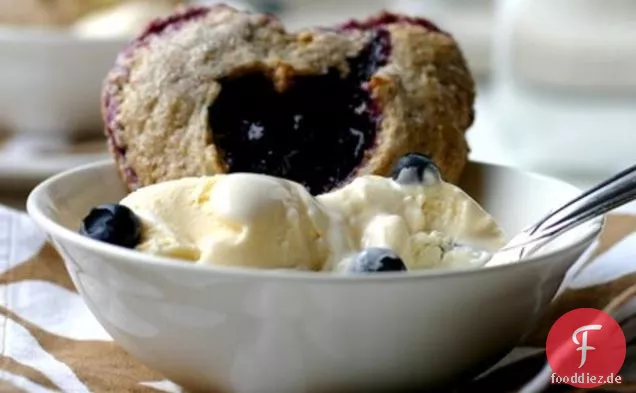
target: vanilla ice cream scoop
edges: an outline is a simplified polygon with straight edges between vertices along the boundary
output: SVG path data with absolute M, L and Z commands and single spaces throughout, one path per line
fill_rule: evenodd
M 153 254 L 178 258 L 201 264 L 250 267 L 255 268 L 346 272 L 350 273 L 413 270 L 437 267 L 479 266 L 484 260 L 483 256 L 501 248 L 505 242 L 504 234 L 493 218 L 459 187 L 443 181 L 436 166 L 425 156 L 410 154 L 400 160 L 391 178 L 369 175 L 359 177 L 339 189 L 314 197 L 299 183 L 262 174 L 238 173 L 186 178 L 151 185 L 134 191 L 116 205 L 95 208 L 84 221 L 82 230 L 87 236 Z
M 136 249 L 153 254 L 177 257 L 204 264 L 268 268 L 319 270 L 333 259 L 350 250 L 349 239 L 338 217 L 330 214 L 299 184 L 271 176 L 241 173 L 199 178 L 187 178 L 165 182 L 140 189 L 132 193 L 122 200 L 121 204 L 128 207 L 138 215 L 142 223 L 142 240 Z
M 433 267 L 466 265 L 481 251 L 495 251 L 504 245 L 505 238 L 502 230 L 491 216 L 482 209 L 480 205 L 458 187 L 440 180 L 427 182 L 408 182 L 407 184 L 384 177 L 370 175 L 357 178 L 343 188 L 316 197 L 326 208 L 344 218 L 349 229 L 356 249 L 362 250 L 371 247 L 383 247 L 395 251 L 410 269 Z

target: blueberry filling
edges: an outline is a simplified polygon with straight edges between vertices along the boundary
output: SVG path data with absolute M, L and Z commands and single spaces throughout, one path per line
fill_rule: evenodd
M 99 205 L 92 209 L 84 219 L 79 230 L 80 234 L 107 243 L 128 248 L 135 248 L 139 243 L 141 236 L 141 222 L 134 212 L 124 205 L 115 204 Z
M 372 40 L 356 57 L 349 59 L 350 72 L 344 77 L 337 69 L 330 69 L 326 74 L 296 76 L 291 79 L 288 87 L 282 92 L 276 90 L 271 79 L 260 71 L 221 79 L 221 92 L 208 111 L 212 140 L 220 151 L 229 172 L 257 172 L 285 178 L 301 183 L 314 195 L 331 190 L 349 178 L 364 160 L 365 152 L 375 146 L 376 132 L 381 120 L 380 113 L 371 97 L 366 85 L 371 76 L 381 67 L 387 63 L 390 49 L 390 38 L 388 32 L 382 29 L 376 29 Z

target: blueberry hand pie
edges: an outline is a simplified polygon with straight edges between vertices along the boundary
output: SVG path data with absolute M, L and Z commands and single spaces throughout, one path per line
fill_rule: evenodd
M 410 152 L 426 154 L 437 164 L 445 181 L 457 182 L 466 162 L 468 149 L 464 134 L 473 121 L 474 82 L 461 52 L 453 38 L 427 20 L 383 13 L 363 21 L 351 21 L 339 26 L 288 32 L 273 16 L 239 11 L 225 5 L 183 8 L 169 17 L 155 21 L 121 53 L 104 86 L 103 109 L 109 146 L 123 178 L 130 189 L 176 178 L 232 172 L 257 172 L 285 178 L 304 184 L 313 195 L 326 192 L 361 174 L 389 175 L 396 160 Z

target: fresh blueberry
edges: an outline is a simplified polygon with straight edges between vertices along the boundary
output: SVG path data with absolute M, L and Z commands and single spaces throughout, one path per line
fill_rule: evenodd
M 141 235 L 141 223 L 139 219 L 132 210 L 123 205 L 117 204 L 107 204 L 94 207 L 84 219 L 80 228 L 81 234 L 96 240 L 132 249 L 138 245 Z
M 407 270 L 406 266 L 399 256 L 392 250 L 387 248 L 371 247 L 364 250 L 354 256 L 349 266 L 349 272 L 354 273 L 371 273 L 380 272 L 403 271 Z
M 417 153 L 408 153 L 398 160 L 392 171 L 392 179 L 399 183 L 407 185 L 410 184 L 422 184 L 429 185 L 438 183 L 441 179 L 441 175 L 438 167 L 428 156 Z

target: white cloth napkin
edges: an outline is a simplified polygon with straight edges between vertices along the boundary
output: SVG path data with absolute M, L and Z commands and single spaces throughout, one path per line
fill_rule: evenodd
M 49 333 L 74 340 L 94 340 L 113 341 L 95 319 L 77 293 L 45 281 L 35 279 L 9 283 L 0 280 L 0 306 L 22 319 L 38 326 Z M 72 369 L 46 351 L 39 343 L 32 333 L 13 318 L 3 313 L 0 317 L 0 356 L 11 359 L 20 364 L 36 370 L 45 376 L 63 392 L 79 393 L 92 391 L 75 374 Z M 0 206 L 0 275 L 30 260 L 46 243 L 46 237 L 25 213 Z M 51 392 L 57 391 L 43 386 L 23 375 L 0 369 L 0 381 L 8 382 L 14 387 L 30 393 Z M 158 392 L 181 392 L 177 386 L 167 381 L 149 381 L 139 383 L 151 387 Z M 0 385 L 0 391 L 6 391 Z

